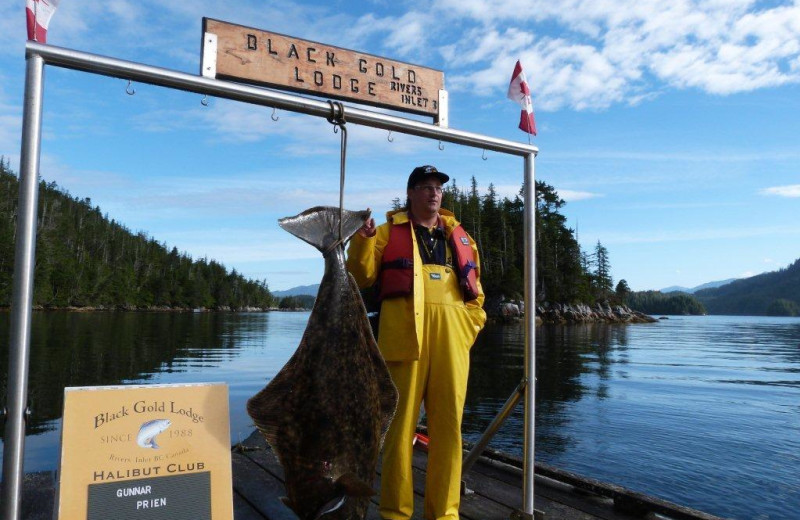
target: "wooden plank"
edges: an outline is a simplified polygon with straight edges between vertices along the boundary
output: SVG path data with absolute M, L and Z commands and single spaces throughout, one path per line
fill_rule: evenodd
M 484 496 L 476 494 L 471 494 L 462 496 L 459 511 L 460 517 L 466 520 L 508 520 L 511 516 L 513 509 L 493 500 L 489 500 Z
M 554 482 L 550 485 L 545 484 L 545 479 L 536 478 L 534 507 L 539 510 L 544 511 L 547 519 L 552 520 L 562 518 L 580 520 L 628 520 L 633 518 L 626 515 L 621 515 L 613 510 L 613 504 L 611 500 L 584 494 L 575 493 L 569 486 L 563 485 Z M 464 477 L 468 488 L 472 489 L 475 493 L 500 502 L 516 510 L 520 510 L 522 506 L 522 485 L 521 478 L 515 476 L 513 472 L 506 474 L 510 481 L 517 480 L 515 485 L 510 484 L 504 480 L 499 480 L 480 472 L 472 472 Z M 496 467 L 491 471 L 497 474 L 502 474 L 502 468 Z M 479 462 L 473 468 L 478 470 L 486 464 Z
M 269 473 L 249 458 L 238 453 L 232 453 L 233 475 L 233 488 L 245 501 L 262 515 L 270 520 L 296 520 L 294 513 L 279 501 L 278 497 L 285 496 L 285 490 L 282 482 Z
M 234 490 L 233 497 L 233 512 L 235 520 L 268 520 L 256 509 L 249 504 L 244 497 Z
M 21 502 L 22 517 L 26 520 L 51 520 L 54 516 L 55 490 L 54 476 L 52 472 L 37 472 L 35 473 L 29 473 L 24 475 Z
M 444 89 L 444 72 L 386 58 L 263 30 L 246 27 L 208 18 L 203 18 L 204 32 L 217 35 L 216 74 L 218 78 L 237 80 L 337 99 L 341 99 L 413 113 L 435 116 L 439 114 L 439 91 Z

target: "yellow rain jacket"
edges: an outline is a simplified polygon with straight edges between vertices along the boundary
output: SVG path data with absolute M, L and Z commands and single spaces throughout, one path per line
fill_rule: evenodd
M 378 344 L 399 394 L 397 411 L 385 439 L 381 483 L 380 516 L 387 520 L 407 520 L 412 518 L 414 507 L 412 455 L 412 445 L 422 402 L 425 406 L 430 438 L 424 507 L 424 519 L 429 520 L 459 520 L 462 449 L 461 426 L 469 369 L 469 350 L 486 320 L 486 315 L 482 308 L 484 297 L 479 277 L 477 281 L 478 298 L 464 303 L 457 276 L 452 267 L 422 263 L 415 234 L 412 231 L 413 271 L 413 294 L 383 299 L 380 316 Z M 408 213 L 401 211 L 387 214 L 388 222 L 378 227 L 374 237 L 365 238 L 355 234 L 348 249 L 347 265 L 360 287 L 365 288 L 374 284 L 378 278 L 383 254 L 389 238 L 391 226 L 408 223 Z M 439 209 L 447 240 L 458 223 L 451 212 Z M 469 237 L 475 260 L 479 266 L 476 244 Z
M 424 329 L 424 314 L 423 310 L 425 298 L 421 258 L 417 242 L 416 233 L 411 233 L 413 245 L 414 282 L 413 293 L 405 297 L 389 298 L 382 302 L 380 315 L 378 345 L 386 361 L 414 360 L 419 359 Z M 378 227 L 374 237 L 364 238 L 357 234 L 352 237 L 348 250 L 347 267 L 361 289 L 371 287 L 377 281 L 382 261 L 382 254 L 389 238 L 391 225 L 408 223 L 409 219 L 406 211 L 387 212 L 388 222 Z M 466 302 L 465 306 L 472 328 L 462 331 L 466 336 L 471 338 L 470 346 L 486 322 L 486 314 L 482 307 L 484 299 L 482 287 L 478 278 L 478 288 L 479 296 L 474 300 Z M 439 211 L 448 241 L 452 231 L 459 223 L 451 212 L 441 208 Z M 476 244 L 470 236 L 470 242 L 478 268 L 478 276 L 480 276 L 480 266 Z

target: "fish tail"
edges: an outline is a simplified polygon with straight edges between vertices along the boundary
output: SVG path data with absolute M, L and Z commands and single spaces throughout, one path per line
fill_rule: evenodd
M 371 212 L 367 210 L 357 211 L 343 210 L 343 221 L 340 238 L 339 233 L 340 208 L 336 207 L 318 206 L 309 209 L 293 217 L 287 217 L 279 220 L 279 226 L 325 253 L 339 240 L 346 240 L 356 232 L 370 216 Z

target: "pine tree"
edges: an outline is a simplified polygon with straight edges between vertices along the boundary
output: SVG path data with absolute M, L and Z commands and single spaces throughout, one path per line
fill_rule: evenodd
M 594 278 L 597 299 L 606 299 L 610 294 L 612 289 L 613 283 L 610 272 L 610 263 L 607 250 L 598 239 L 594 254 L 595 269 Z

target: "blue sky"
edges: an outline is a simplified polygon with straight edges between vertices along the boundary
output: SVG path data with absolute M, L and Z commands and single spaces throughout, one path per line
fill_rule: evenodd
M 108 0 L 103 2 L 63 0 L 51 21 L 47 43 L 191 73 L 199 70 L 202 16 L 206 16 L 443 70 L 450 97 L 450 127 L 525 142 L 527 135 L 517 129 L 519 107 L 504 97 L 515 61 L 520 58 L 531 86 L 538 129 L 536 176 L 554 186 L 568 203 L 563 210 L 585 250 L 601 241 L 609 251 L 614 282 L 624 277 L 635 291 L 689 285 L 777 270 L 800 257 L 800 6 L 797 2 L 728 0 L 691 1 L 607 0 L 482 0 L 314 2 Z M 265 279 L 275 291 L 318 282 L 323 271 L 320 253 L 278 228 L 277 219 L 319 204 L 338 204 L 338 137 L 324 119 L 278 111 L 279 121 L 271 120 L 271 110 L 212 98 L 206 108 L 201 96 L 135 83 L 136 95 L 125 95 L 126 81 L 50 67 L 46 68 L 41 174 L 76 196 L 89 198 L 111 217 L 195 257 L 211 257 L 252 278 Z M 522 159 L 473 149 L 405 136 L 350 125 L 345 203 L 351 209 L 372 208 L 381 223 L 393 197 L 403 197 L 406 178 L 413 166 L 432 163 L 466 186 L 473 175 L 483 191 L 492 182 L 500 194 L 515 194 L 522 181 Z M 24 74 L 24 0 L 0 4 L 0 152 L 18 169 Z

